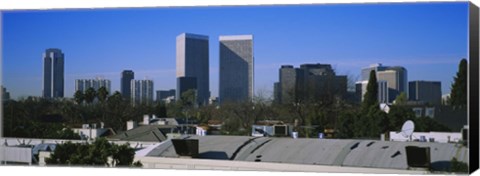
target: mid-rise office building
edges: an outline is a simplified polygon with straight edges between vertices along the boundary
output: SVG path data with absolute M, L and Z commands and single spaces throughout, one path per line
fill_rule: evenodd
M 236 36 L 219 36 L 220 46 L 220 60 L 219 83 L 219 95 L 220 103 L 229 101 L 234 102 L 251 101 L 254 93 L 254 76 L 253 43 L 253 35 L 240 35 Z
M 210 95 L 209 82 L 209 40 L 208 36 L 194 34 L 184 33 L 177 36 L 176 41 L 176 74 L 177 78 L 184 77 L 190 77 L 196 79 L 197 95 L 197 103 L 201 105 L 207 105 L 209 100 Z M 177 94 L 182 92 L 177 88 Z M 177 96 L 177 100 L 181 97 Z M 176 85 L 179 85 L 178 81 Z
M 374 70 L 376 72 L 376 76 L 378 81 L 385 81 L 387 82 L 382 84 L 387 84 L 388 88 L 388 94 L 387 98 L 388 98 L 387 102 L 391 104 L 400 93 L 404 92 L 408 95 L 408 84 L 407 71 L 404 67 L 398 66 L 384 66 L 381 64 L 374 64 L 369 67 L 362 69 L 362 76 L 361 80 L 356 83 L 366 82 L 368 84 L 369 77 L 370 71 Z M 367 90 L 360 90 L 362 97 Z M 359 94 L 358 89 L 357 90 L 357 94 Z M 362 98 L 363 101 L 363 96 Z
M 42 96 L 46 98 L 60 98 L 64 97 L 64 53 L 59 49 L 51 48 L 46 50 L 43 56 L 43 91 Z
M 442 102 L 441 86 L 441 82 L 439 81 L 410 81 L 409 84 L 409 100 L 414 101 L 419 101 L 433 105 L 440 105 Z
M 134 105 L 137 104 L 152 104 L 153 102 L 153 94 L 154 90 L 153 89 L 154 87 L 153 80 L 131 80 L 131 101 Z
M 407 94 L 408 97 L 408 90 L 407 73 L 406 69 L 402 67 L 391 67 L 387 69 L 388 70 L 378 72 L 377 75 L 377 80 L 382 81 L 388 81 L 388 85 L 389 103 L 394 101 L 399 94 L 403 92 Z
M 328 99 L 333 100 L 333 98 L 343 98 L 346 96 L 347 88 L 347 77 L 343 75 L 336 75 L 336 74 L 329 64 L 302 64 L 299 69 L 289 65 L 282 65 L 279 71 L 279 80 L 277 97 L 281 100 L 276 102 L 285 103 L 290 103 L 293 101 L 322 101 Z
M 97 79 L 79 79 L 75 80 L 75 92 L 80 91 L 84 93 L 87 89 L 92 88 L 96 91 L 102 87 L 105 87 L 109 94 L 111 93 L 111 81 L 107 79 L 99 78 L 95 78 Z
M 157 102 L 161 102 L 170 97 L 175 97 L 176 92 L 175 89 L 172 89 L 168 90 L 157 90 L 156 93 L 156 100 Z
M 297 83 L 297 71 L 299 70 L 295 69 L 292 65 L 282 65 L 279 71 L 279 95 L 280 99 L 279 101 L 280 103 L 284 103 L 291 102 L 295 100 L 296 87 Z
M 122 70 L 120 89 L 122 96 L 126 99 L 130 98 L 131 96 L 131 80 L 135 79 L 134 78 L 134 72 L 131 70 L 124 70 L 123 72 Z

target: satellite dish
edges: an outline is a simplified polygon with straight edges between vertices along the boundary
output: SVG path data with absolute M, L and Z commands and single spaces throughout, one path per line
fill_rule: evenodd
M 410 138 L 414 131 L 414 125 L 413 121 L 409 120 L 407 121 L 403 124 L 401 131 L 402 135 L 403 136 L 407 138 Z

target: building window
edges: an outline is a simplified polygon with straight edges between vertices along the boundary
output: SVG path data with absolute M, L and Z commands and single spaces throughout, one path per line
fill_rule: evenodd
M 434 114 L 435 110 L 434 107 L 429 107 L 431 108 L 426 108 L 425 112 L 425 116 L 432 118 L 434 118 Z
M 413 108 L 413 110 L 415 114 L 416 117 L 421 117 L 422 115 L 422 108 Z

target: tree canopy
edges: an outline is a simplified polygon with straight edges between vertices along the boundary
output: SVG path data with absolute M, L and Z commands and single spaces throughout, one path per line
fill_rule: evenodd
M 465 106 L 467 102 L 467 78 L 468 64 L 466 59 L 462 59 L 459 64 L 459 68 L 457 73 L 455 77 L 454 76 L 454 81 L 451 87 L 450 104 L 450 105 L 457 106 Z
M 79 165 L 102 166 L 119 166 L 123 167 L 134 166 L 141 166 L 141 163 L 133 163 L 135 152 L 135 150 L 129 146 L 129 144 L 118 145 L 110 143 L 104 138 L 98 138 L 92 143 L 73 143 L 69 141 L 63 144 L 58 144 L 53 152 L 50 157 L 45 160 L 48 165 Z M 114 161 L 109 163 L 109 156 Z

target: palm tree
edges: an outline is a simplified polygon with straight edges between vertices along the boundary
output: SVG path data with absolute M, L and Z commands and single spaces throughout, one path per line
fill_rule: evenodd
M 89 104 L 91 104 L 95 98 L 97 93 L 96 92 L 94 89 L 95 88 L 88 88 L 85 93 L 85 101 Z
M 107 98 L 107 97 L 109 93 L 106 89 L 106 88 L 102 86 L 102 87 L 98 89 L 97 93 L 97 97 L 100 102 L 104 103 Z
M 83 91 L 78 90 L 78 91 L 75 92 L 74 97 L 75 101 L 77 104 L 81 104 L 85 99 L 85 95 L 84 95 Z

